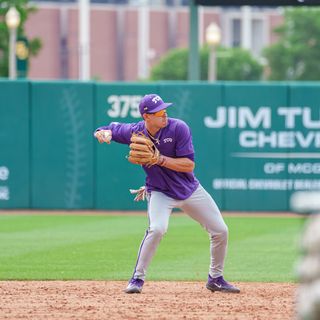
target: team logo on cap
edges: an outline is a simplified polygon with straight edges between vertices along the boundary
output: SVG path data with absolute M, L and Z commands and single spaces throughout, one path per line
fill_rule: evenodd
M 158 96 L 156 96 L 152 98 L 152 103 L 153 101 L 156 105 L 158 101 L 161 101 L 161 98 Z

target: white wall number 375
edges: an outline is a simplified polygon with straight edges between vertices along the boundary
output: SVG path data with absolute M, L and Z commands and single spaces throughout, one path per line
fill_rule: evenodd
M 107 110 L 107 113 L 109 117 L 114 118 L 125 118 L 129 116 L 133 117 L 134 118 L 139 118 L 140 116 L 139 110 L 138 106 L 142 96 L 138 95 L 112 95 L 107 98 L 108 105 L 109 103 L 110 107 L 111 108 Z

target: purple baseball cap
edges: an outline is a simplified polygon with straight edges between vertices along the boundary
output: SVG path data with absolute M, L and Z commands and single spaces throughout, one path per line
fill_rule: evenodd
M 141 115 L 143 115 L 145 113 L 154 113 L 166 108 L 172 105 L 172 103 L 164 103 L 164 102 L 160 96 L 156 94 L 148 94 L 143 97 L 139 104 L 139 110 Z

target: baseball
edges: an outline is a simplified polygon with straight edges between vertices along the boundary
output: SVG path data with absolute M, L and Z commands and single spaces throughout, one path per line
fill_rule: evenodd
M 109 144 L 111 140 L 112 136 L 112 134 L 110 130 L 102 130 L 100 131 L 99 131 L 95 134 L 98 139 L 100 143 L 105 142 Z
M 109 143 L 111 139 L 111 134 L 110 130 L 105 130 L 102 132 L 103 136 L 105 142 Z

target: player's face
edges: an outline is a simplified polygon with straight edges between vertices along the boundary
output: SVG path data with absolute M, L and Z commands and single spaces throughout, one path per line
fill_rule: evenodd
M 149 114 L 148 113 L 148 117 L 150 121 L 152 124 L 153 125 L 157 127 L 162 128 L 166 126 L 168 122 L 168 120 L 166 108 L 155 113 Z

